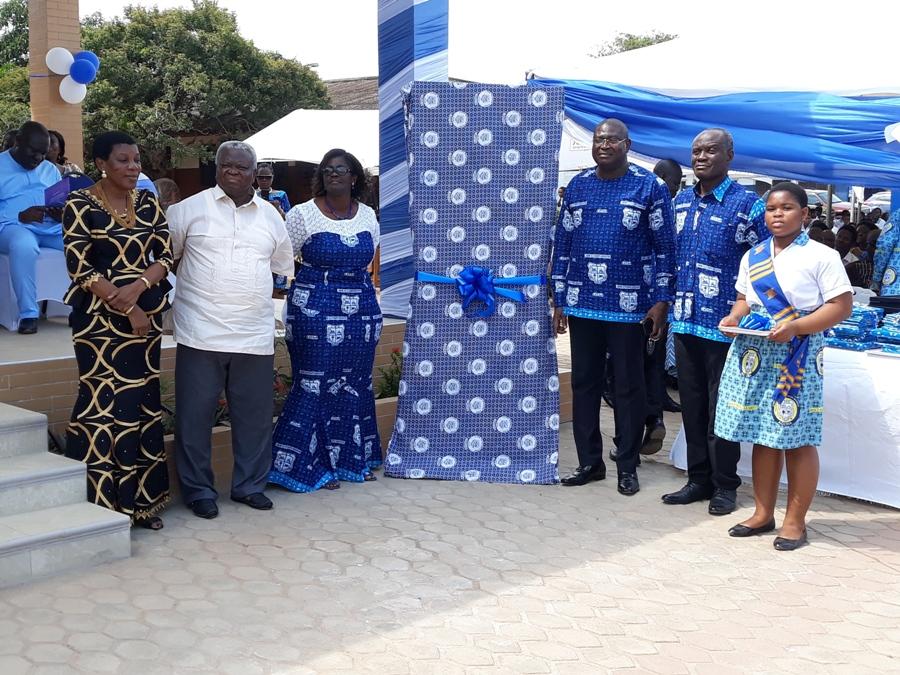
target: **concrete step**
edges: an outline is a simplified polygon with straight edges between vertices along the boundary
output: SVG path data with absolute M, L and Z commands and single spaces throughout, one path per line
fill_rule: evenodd
M 31 453 L 46 452 L 48 448 L 47 419 L 45 415 L 5 404 L 0 403 L 0 458 L 16 456 Z
M 131 552 L 130 519 L 124 515 L 87 502 L 82 502 L 25 513 L 0 517 L 0 588 L 32 581 L 66 571 L 90 567 L 111 561 L 129 557 Z
M 7 516 L 59 506 L 84 502 L 86 498 L 86 466 L 81 462 L 56 455 L 45 450 L 43 453 L 21 455 L 5 458 L 0 463 L 0 514 Z

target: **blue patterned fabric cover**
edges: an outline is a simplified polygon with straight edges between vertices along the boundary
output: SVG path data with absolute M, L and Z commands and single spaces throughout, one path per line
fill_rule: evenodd
M 385 464 L 385 475 L 396 477 L 543 484 L 556 482 L 559 417 L 557 365 L 545 284 L 506 287 L 526 294 L 524 303 L 497 296 L 497 311 L 487 318 L 472 316 L 485 308 L 478 302 L 464 312 L 456 285 L 416 281 L 411 298 L 411 308 L 403 349 L 404 363 L 396 423 Z M 563 103 L 563 89 L 467 84 L 414 83 L 406 100 L 411 222 L 417 271 L 455 278 L 465 266 L 489 267 L 497 278 L 546 274 L 550 234 L 554 216 Z

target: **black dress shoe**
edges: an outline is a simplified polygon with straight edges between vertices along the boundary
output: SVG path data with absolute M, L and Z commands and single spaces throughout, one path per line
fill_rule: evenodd
M 708 511 L 711 515 L 726 515 L 736 510 L 736 490 L 723 489 L 719 488 L 715 488 L 714 492 L 709 504 Z
M 674 413 L 682 413 L 682 408 L 679 403 L 672 399 L 670 395 L 666 393 L 663 399 L 663 410 Z
M 581 486 L 591 482 L 605 479 L 606 475 L 606 469 L 604 465 L 597 466 L 587 465 L 585 466 L 580 466 L 570 475 L 560 480 L 561 484 L 565 486 Z
M 804 528 L 804 530 L 800 537 L 796 539 L 790 539 L 782 537 L 776 537 L 773 542 L 773 545 L 776 550 L 783 551 L 789 551 L 798 549 L 808 543 L 807 531 Z
M 271 510 L 273 507 L 273 502 L 262 493 L 255 493 L 240 497 L 231 496 L 231 499 L 236 502 L 244 504 L 258 510 Z
M 742 524 L 738 524 L 732 527 L 728 530 L 728 534 L 732 537 L 736 537 L 740 538 L 753 536 L 767 533 L 773 531 L 776 526 L 774 519 L 763 525 L 758 527 L 752 527 Z
M 661 418 L 654 422 L 654 423 L 647 425 L 643 439 L 642 445 L 639 452 L 643 455 L 651 455 L 657 453 L 662 449 L 663 441 L 666 435 L 666 428 Z
M 618 492 L 623 495 L 630 496 L 636 494 L 640 489 L 637 473 L 620 473 L 618 479 Z
M 26 318 L 19 321 L 18 330 L 18 334 L 35 334 L 38 330 L 38 320 L 35 318 Z
M 207 519 L 212 519 L 218 516 L 219 512 L 215 501 L 211 499 L 199 499 L 190 503 L 189 506 L 196 516 Z
M 677 504 L 682 505 L 704 500 L 709 499 L 713 493 L 713 488 L 711 486 L 689 481 L 689 482 L 676 492 L 662 495 L 662 501 L 667 504 L 673 505 Z

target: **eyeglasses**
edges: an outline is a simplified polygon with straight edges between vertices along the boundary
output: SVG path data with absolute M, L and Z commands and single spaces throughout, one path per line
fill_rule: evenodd
M 345 166 L 340 165 L 335 167 L 327 166 L 322 169 L 322 175 L 329 175 L 344 176 L 351 172 L 350 168 Z
M 595 136 L 593 140 L 594 145 L 598 147 L 613 147 L 623 143 L 626 139 L 615 137 L 605 137 Z

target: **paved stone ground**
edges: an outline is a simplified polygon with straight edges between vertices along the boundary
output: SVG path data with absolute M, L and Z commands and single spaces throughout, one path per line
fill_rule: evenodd
M 710 518 L 701 505 L 665 507 L 658 495 L 681 485 L 682 475 L 663 460 L 645 462 L 641 470 L 642 491 L 632 499 L 619 496 L 611 479 L 582 488 L 498 485 L 387 480 L 303 496 L 272 489 L 277 511 L 263 514 L 224 500 L 217 521 L 198 520 L 180 506 L 168 511 L 163 532 L 135 532 L 133 559 L 25 587 L 0 591 L 0 674 L 29 673 L 301 673 L 354 674 L 607 673 L 900 673 L 900 513 L 843 499 L 818 497 L 811 515 L 811 546 L 790 554 L 773 551 L 772 535 L 748 540 L 729 539 L 726 528 L 750 512 L 750 490 L 741 490 L 741 511 L 732 517 Z M 570 428 L 563 426 L 562 462 L 574 465 Z

